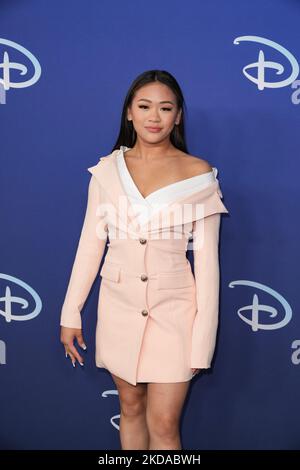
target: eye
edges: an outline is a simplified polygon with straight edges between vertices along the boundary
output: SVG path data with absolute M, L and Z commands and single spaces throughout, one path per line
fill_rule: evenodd
M 148 108 L 148 106 L 144 105 L 139 105 L 139 108 L 143 109 L 144 108 Z M 167 108 L 166 107 L 162 108 L 163 110 L 172 111 L 172 108 Z

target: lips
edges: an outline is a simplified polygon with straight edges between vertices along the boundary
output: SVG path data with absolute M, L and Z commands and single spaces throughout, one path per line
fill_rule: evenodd
M 156 127 L 146 127 L 147 130 L 151 132 L 159 132 L 161 129 L 162 128 Z

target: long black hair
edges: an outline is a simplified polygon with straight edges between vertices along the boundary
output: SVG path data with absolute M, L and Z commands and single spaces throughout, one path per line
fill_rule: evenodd
M 168 86 L 173 92 L 175 94 L 178 110 L 181 110 L 181 119 L 179 124 L 175 125 L 170 135 L 170 141 L 175 147 L 187 153 L 188 152 L 186 143 L 184 125 L 185 111 L 184 113 L 185 104 L 183 94 L 179 85 L 175 78 L 168 72 L 163 70 L 150 70 L 144 72 L 135 78 L 130 87 L 125 98 L 122 112 L 120 129 L 118 137 L 112 151 L 118 149 L 123 145 L 132 148 L 135 144 L 137 135 L 132 122 L 127 120 L 127 109 L 131 104 L 136 91 L 147 84 L 158 81 Z

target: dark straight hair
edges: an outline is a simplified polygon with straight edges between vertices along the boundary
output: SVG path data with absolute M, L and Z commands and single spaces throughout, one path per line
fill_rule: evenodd
M 184 107 L 185 109 L 185 104 L 183 94 L 179 85 L 175 78 L 168 72 L 163 70 L 150 70 L 144 72 L 135 78 L 130 87 L 125 98 L 122 112 L 120 129 L 118 137 L 112 151 L 118 149 L 123 145 L 132 148 L 135 144 L 137 136 L 132 121 L 128 121 L 127 116 L 127 109 L 131 104 L 136 91 L 145 85 L 154 82 L 160 82 L 168 86 L 173 92 L 176 98 L 178 110 L 182 110 L 180 123 L 174 127 L 170 135 L 170 141 L 175 147 L 187 153 L 188 153 L 185 136 L 184 124 L 185 116 Z

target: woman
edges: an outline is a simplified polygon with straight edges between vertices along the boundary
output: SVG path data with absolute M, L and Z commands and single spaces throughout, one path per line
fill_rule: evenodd
M 209 368 L 213 356 L 218 319 L 219 275 L 218 250 L 220 214 L 228 212 L 221 200 L 222 195 L 217 178 L 217 169 L 203 159 L 188 155 L 184 135 L 184 99 L 178 83 L 167 71 L 151 70 L 142 74 L 133 82 L 124 103 L 120 133 L 113 151 L 87 170 L 92 174 L 89 185 L 87 210 L 61 315 L 61 341 L 74 366 L 77 360 L 83 366 L 83 358 L 74 345 L 75 338 L 81 348 L 86 349 L 82 333 L 81 311 L 98 271 L 108 238 L 108 248 L 100 274 L 102 278 L 99 297 L 96 336 L 96 366 L 109 370 L 118 390 L 120 403 L 120 436 L 122 449 L 181 449 L 179 426 L 182 409 L 191 379 L 202 369 Z M 191 239 L 194 259 L 194 275 L 186 255 Z

